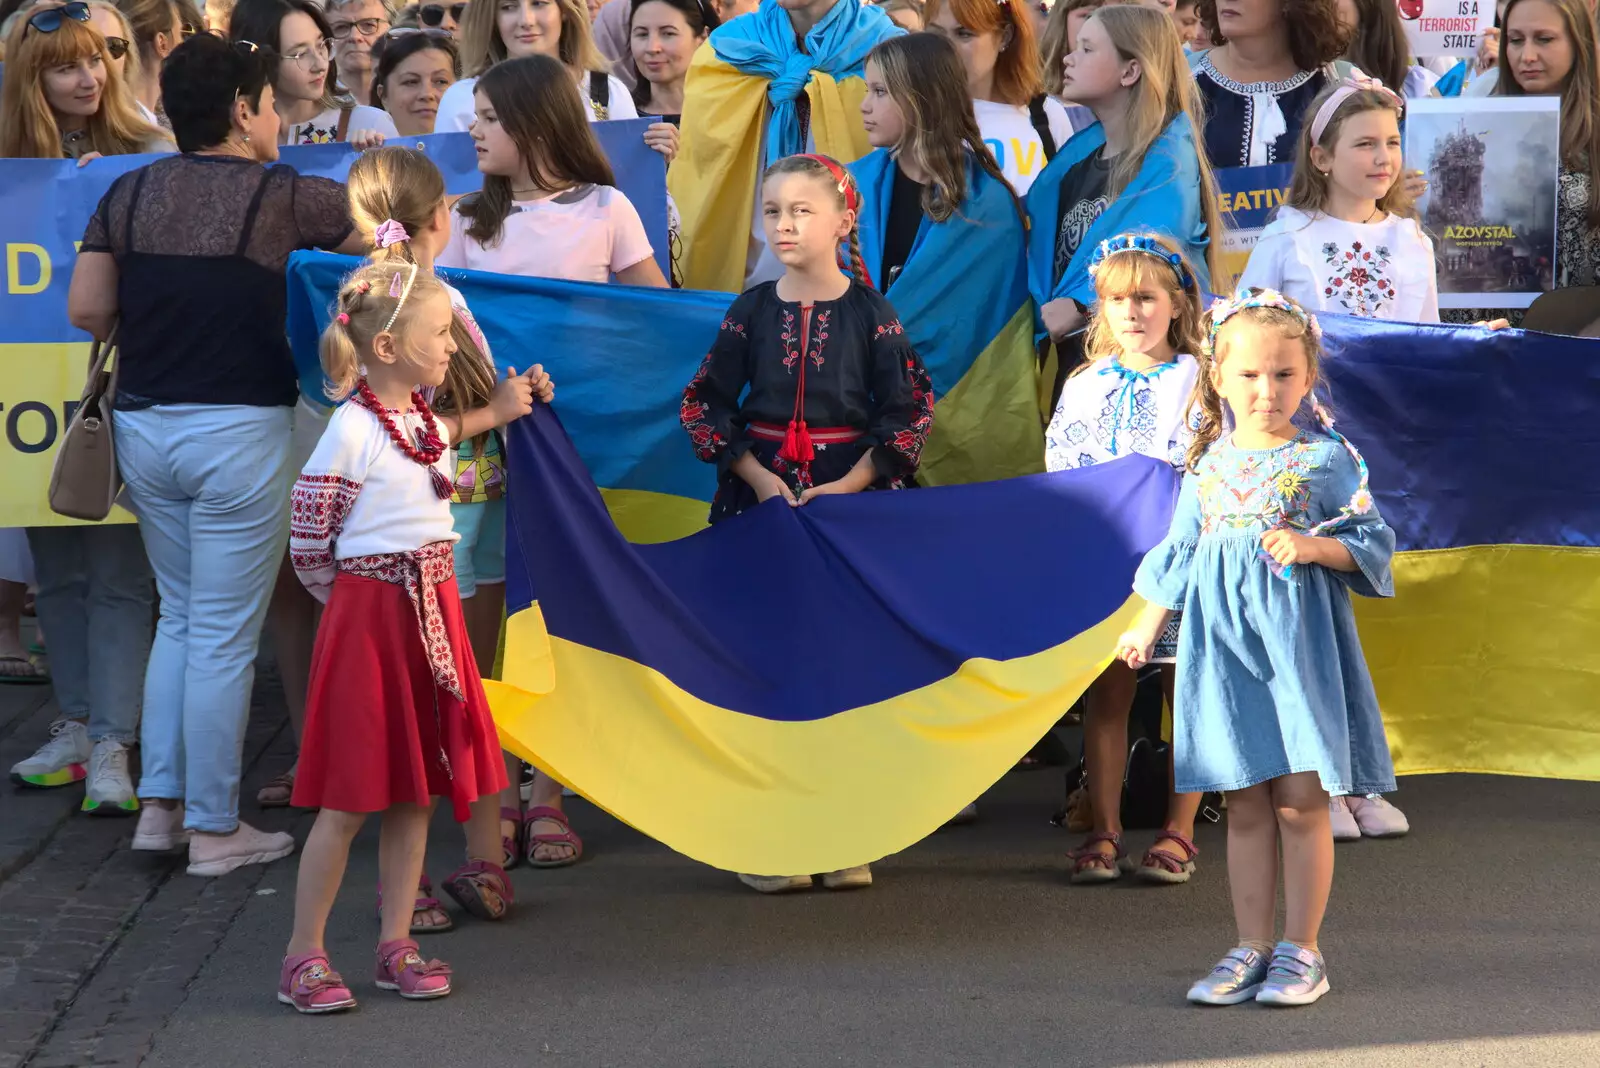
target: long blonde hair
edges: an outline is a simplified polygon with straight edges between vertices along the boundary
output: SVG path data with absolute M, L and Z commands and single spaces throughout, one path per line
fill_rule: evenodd
M 479 77 L 497 63 L 508 58 L 509 54 L 498 27 L 498 3 L 488 0 L 467 5 L 458 33 L 463 72 L 466 77 Z M 558 46 L 559 60 L 573 71 L 609 72 L 612 64 L 600 52 L 593 38 L 585 0 L 555 0 L 560 10 L 561 24 Z
M 123 38 L 127 43 L 128 47 L 123 60 L 123 79 L 137 99 L 136 90 L 142 79 L 142 58 L 136 31 L 128 14 L 109 0 L 87 0 L 89 8 L 103 10 L 112 15 L 121 25 L 123 32 Z M 109 66 L 110 56 L 108 51 L 106 55 Z M 32 8 L 30 13 L 38 8 Z
M 1060 97 L 1064 91 L 1063 60 L 1073 49 L 1075 43 L 1070 38 L 1070 16 L 1075 12 L 1087 8 L 1096 10 L 1109 4 L 1134 4 L 1140 0 L 1059 0 L 1050 9 L 1039 44 L 1044 91 L 1050 95 Z
M 1189 471 L 1198 473 L 1198 465 L 1208 450 L 1222 436 L 1225 426 L 1224 405 L 1213 380 L 1213 372 L 1222 365 L 1231 347 L 1236 323 L 1245 322 L 1271 331 L 1282 339 L 1300 341 L 1307 359 L 1308 386 L 1313 390 L 1317 384 L 1323 349 L 1309 313 L 1302 312 L 1303 318 L 1283 308 L 1269 307 L 1248 307 L 1230 315 L 1218 330 L 1214 345 L 1204 347 L 1205 351 L 1198 353 L 1199 371 L 1191 400 L 1191 411 L 1198 410 L 1199 419 L 1192 442 L 1186 454 L 1186 466 Z M 1326 409 L 1318 408 L 1318 415 L 1327 427 Z M 1316 403 L 1313 392 L 1307 395 Z M 1209 316 L 1205 328 L 1211 328 Z
M 1547 0 L 1560 14 L 1572 46 L 1573 64 L 1561 93 L 1560 124 L 1562 162 L 1567 170 L 1587 174 L 1591 180 L 1586 225 L 1600 229 L 1600 113 L 1600 51 L 1596 38 L 1596 20 L 1593 7 L 1587 0 Z M 1509 35 L 1506 31 L 1512 11 L 1523 0 L 1510 0 L 1500 20 L 1499 70 L 1501 75 L 1494 90 L 1494 95 L 1511 96 L 1527 95 L 1515 79 L 1508 55 Z
M 1218 209 L 1217 184 L 1205 149 L 1203 107 L 1172 19 L 1162 9 L 1130 4 L 1103 6 L 1090 19 L 1102 25 L 1123 62 L 1137 62 L 1141 73 L 1138 81 L 1127 90 L 1131 95 L 1126 112 L 1128 149 L 1118 155 L 1111 169 L 1107 190 L 1108 197 L 1115 198 L 1138 174 L 1150 149 L 1172 123 L 1185 120 L 1189 125 L 1200 178 L 1201 209 L 1210 238 L 1207 256 L 1210 277 L 1221 277 L 1216 259 L 1224 230 Z
M 386 146 L 362 153 L 348 171 L 347 182 L 352 220 L 367 246 L 373 249 L 371 263 L 399 265 L 417 263 L 410 237 L 377 249 L 377 230 L 387 222 L 397 222 L 409 236 L 419 234 L 429 227 L 446 202 L 445 181 L 436 166 L 423 152 L 397 146 Z M 433 408 L 440 413 L 460 413 L 488 405 L 496 384 L 495 373 L 476 336 L 458 316 L 452 317 L 451 335 L 458 351 L 451 362 Z M 480 435 L 474 445 L 481 453 L 482 439 L 488 435 Z
M 336 312 L 320 338 L 319 355 L 327 382 L 325 392 L 330 399 L 341 402 L 355 390 L 363 362 L 373 355 L 374 340 L 385 332 L 403 345 L 417 310 L 431 298 L 448 296 L 441 282 L 431 273 L 393 262 L 364 264 L 345 279 L 338 292 Z
M 1322 212 L 1330 194 L 1331 179 L 1314 166 L 1311 156 L 1314 119 L 1328 99 L 1341 87 L 1336 83 L 1325 88 L 1307 108 L 1298 141 L 1295 169 L 1287 201 L 1290 206 L 1305 212 Z M 1336 108 L 1316 145 L 1331 155 L 1338 142 L 1343 124 L 1354 116 L 1373 111 L 1396 111 L 1394 104 L 1385 94 L 1362 89 L 1352 94 Z M 1415 216 L 1414 200 L 1407 192 L 1402 171 L 1397 171 L 1388 192 L 1376 203 L 1379 209 L 1394 215 L 1410 218 Z
M 44 93 L 43 72 L 99 54 L 107 74 L 99 106 L 85 127 L 91 149 L 106 156 L 141 153 L 163 137 L 162 132 L 148 122 L 138 110 L 132 89 L 108 62 L 106 40 L 91 24 L 64 17 L 58 30 L 48 33 L 31 29 L 30 20 L 41 8 L 35 8 L 22 15 L 7 39 L 3 85 L 0 90 L 0 158 L 63 158 L 61 129 Z
M 1178 256 L 1189 284 L 1184 285 L 1180 272 L 1167 261 L 1149 251 L 1126 249 L 1108 254 L 1094 269 L 1096 303 L 1085 341 L 1085 359 L 1073 371 L 1074 376 L 1096 360 L 1120 352 L 1114 328 L 1107 320 L 1105 305 L 1108 300 L 1158 289 L 1167 293 L 1178 315 L 1168 326 L 1167 341 L 1176 352 L 1198 356 L 1204 343 L 1204 297 L 1199 288 L 1196 274 L 1180 249 L 1163 235 L 1145 235 L 1169 256 Z

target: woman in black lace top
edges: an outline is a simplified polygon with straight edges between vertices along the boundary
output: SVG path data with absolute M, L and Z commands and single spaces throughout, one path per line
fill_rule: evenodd
M 295 475 L 290 443 L 298 380 L 285 335 L 285 264 L 291 252 L 305 247 L 357 252 L 343 186 L 275 165 L 278 124 L 269 81 L 275 57 L 251 42 L 196 36 L 178 47 L 164 65 L 161 88 L 180 152 L 119 178 L 105 195 L 85 232 L 68 299 L 71 322 L 101 339 L 118 329 L 120 373 L 114 422 L 118 460 L 161 593 L 161 615 L 146 677 L 139 796 L 146 800 L 133 847 L 164 850 L 181 845 L 190 829 L 190 873 L 209 876 L 288 855 L 292 837 L 261 832 L 238 821 L 240 758 L 259 632 L 287 541 L 289 491 Z

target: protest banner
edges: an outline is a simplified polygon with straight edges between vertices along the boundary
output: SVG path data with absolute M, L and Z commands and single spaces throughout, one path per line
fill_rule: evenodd
M 1219 168 L 1215 172 L 1219 193 L 1219 211 L 1223 220 L 1224 230 L 1217 260 L 1217 276 L 1211 281 L 1215 293 L 1231 293 L 1249 258 L 1250 252 L 1273 213 L 1285 201 L 1293 174 L 1292 164 L 1273 164 L 1253 167 Z
M 68 323 L 66 303 L 77 246 L 101 197 L 120 175 L 154 161 L 153 155 L 100 158 L 82 167 L 68 160 L 0 160 L 0 250 L 0 279 L 5 297 L 0 302 L 0 350 L 6 372 L 0 383 L 0 511 L 8 527 L 73 524 L 48 509 L 46 490 L 57 443 L 81 395 L 87 368 L 88 338 Z M 665 274 L 670 271 L 664 159 L 642 141 L 649 120 L 620 120 L 592 126 L 613 165 L 619 186 L 638 210 Z M 423 151 L 439 166 L 451 194 L 465 194 L 481 187 L 472 138 L 464 134 L 445 134 L 389 141 Z M 280 160 L 302 173 L 342 180 L 357 155 L 347 144 L 284 147 Z
M 1493 26 L 1496 9 L 1495 0 L 1398 0 L 1402 22 L 1405 27 L 1412 55 L 1425 57 L 1446 56 L 1472 57 L 1476 54 L 1482 33 Z
M 1556 266 L 1556 198 L 1560 162 L 1559 97 L 1519 96 L 1464 99 L 1417 99 L 1408 102 L 1404 154 L 1409 166 L 1423 169 L 1430 185 L 1418 204 L 1418 216 L 1434 241 L 1440 308 L 1525 309 L 1541 293 L 1552 289 Z

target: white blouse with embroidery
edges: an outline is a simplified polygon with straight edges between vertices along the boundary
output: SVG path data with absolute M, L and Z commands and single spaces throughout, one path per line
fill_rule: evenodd
M 327 602 L 336 575 L 336 561 L 378 554 L 413 552 L 433 542 L 456 541 L 449 501 L 436 495 L 428 469 L 402 453 L 376 415 L 358 403 L 345 403 L 335 410 L 313 454 L 292 490 L 290 546 L 291 562 L 304 585 L 321 601 Z M 400 429 L 414 440 L 425 424 L 419 411 L 391 412 Z M 448 483 L 454 477 L 453 452 L 447 448 L 433 466 Z M 447 427 L 435 420 L 435 430 L 442 438 L 448 434 Z
M 1406 322 L 1440 322 L 1433 244 L 1414 220 L 1391 215 L 1373 224 L 1352 223 L 1283 206 L 1261 234 L 1238 283 L 1239 288 L 1258 286 L 1279 290 L 1314 313 L 1329 312 Z
M 1102 357 L 1068 379 L 1046 433 L 1045 459 L 1047 471 L 1060 471 L 1091 466 L 1137 452 L 1181 467 L 1192 436 L 1187 416 L 1190 396 L 1198 371 L 1198 362 L 1189 354 L 1178 354 L 1173 361 L 1139 371 L 1128 370 L 1115 356 Z

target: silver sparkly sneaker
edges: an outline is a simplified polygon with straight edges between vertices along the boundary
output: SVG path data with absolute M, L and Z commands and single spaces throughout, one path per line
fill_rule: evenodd
M 1195 983 L 1188 992 L 1187 999 L 1192 1003 L 1221 1006 L 1233 1005 L 1254 999 L 1267 975 L 1269 964 L 1268 957 L 1244 945 L 1233 949 L 1218 962 L 1208 976 Z
M 1304 1006 L 1315 1002 L 1330 990 L 1324 959 L 1321 955 L 1288 942 L 1279 942 L 1275 948 L 1267 976 L 1256 996 L 1256 1001 L 1261 1004 L 1279 1006 Z

